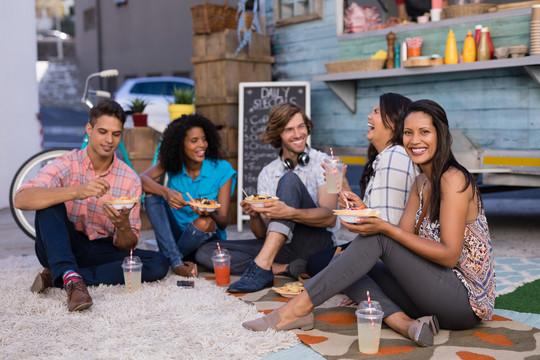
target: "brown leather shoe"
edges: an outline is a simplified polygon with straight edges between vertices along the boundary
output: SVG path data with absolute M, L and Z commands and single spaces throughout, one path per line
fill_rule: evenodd
M 88 292 L 87 288 L 82 279 L 77 278 L 68 282 L 65 287 L 68 297 L 68 301 L 67 303 L 69 311 L 80 311 L 90 307 L 93 304 L 92 299 Z
M 40 273 L 38 273 L 30 289 L 31 292 L 36 293 L 41 293 L 45 291 L 47 289 L 53 287 L 53 281 L 51 272 L 49 268 L 44 268 L 44 270 Z

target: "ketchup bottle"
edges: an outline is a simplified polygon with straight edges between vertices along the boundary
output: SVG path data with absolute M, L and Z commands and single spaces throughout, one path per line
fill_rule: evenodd
M 475 34 L 474 38 L 476 46 L 477 47 L 480 40 L 481 34 L 482 25 L 476 25 L 475 28 Z
M 486 27 L 486 30 L 488 43 L 490 55 L 490 59 L 494 58 L 493 57 L 494 52 L 494 48 L 490 34 L 488 27 Z

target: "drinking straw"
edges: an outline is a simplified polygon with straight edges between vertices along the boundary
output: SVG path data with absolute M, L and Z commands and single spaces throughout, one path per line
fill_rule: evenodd
M 128 281 L 128 292 L 131 293 L 132 285 L 132 273 L 133 255 L 133 249 L 130 249 L 130 263 Z
M 220 247 L 219 243 L 217 243 L 218 251 L 221 255 L 222 253 L 222 251 Z
M 369 291 L 367 291 L 368 307 L 370 312 L 372 327 L 374 327 L 374 321 L 372 315 L 372 310 L 370 296 Z

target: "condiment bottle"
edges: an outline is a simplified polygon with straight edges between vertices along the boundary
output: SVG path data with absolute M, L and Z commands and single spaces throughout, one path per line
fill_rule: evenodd
M 452 29 L 451 28 L 448 34 L 447 39 L 447 40 L 445 56 L 444 60 L 445 64 L 454 64 L 458 63 L 458 56 L 457 47 L 456 43 L 455 36 Z
M 487 35 L 488 44 L 490 51 L 490 59 L 494 58 L 493 57 L 494 51 L 494 47 L 491 38 L 490 33 L 488 27 L 486 27 L 486 31 Z
M 480 24 L 475 26 L 475 36 L 474 38 L 475 42 L 477 48 L 480 40 L 481 34 L 482 24 L 481 26 Z
M 395 57 L 394 66 L 395 68 L 399 68 L 401 67 L 400 62 L 401 64 L 400 57 L 400 44 L 398 43 L 394 45 Z
M 389 69 L 393 69 L 395 66 L 394 61 L 395 63 L 395 56 L 394 47 L 396 35 L 392 32 L 389 32 L 386 37 L 387 40 L 388 50 L 387 58 L 386 63 L 386 68 Z
M 477 59 L 478 61 L 482 61 L 489 60 L 490 58 L 490 53 L 488 41 L 487 36 L 487 28 L 483 27 L 481 31 L 481 36 L 477 49 Z
M 469 30 L 465 39 L 463 49 L 463 62 L 472 62 L 476 61 L 476 46 L 475 41 L 470 30 Z

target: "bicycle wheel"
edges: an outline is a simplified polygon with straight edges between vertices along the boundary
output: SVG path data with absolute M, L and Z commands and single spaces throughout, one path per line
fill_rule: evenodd
M 12 181 L 10 188 L 9 199 L 10 209 L 15 221 L 22 231 L 31 238 L 35 239 L 36 234 L 34 225 L 35 211 L 24 211 L 14 208 L 14 198 L 20 186 L 36 176 L 41 168 L 45 166 L 57 157 L 62 155 L 72 150 L 68 148 L 59 148 L 55 149 L 46 150 L 36 154 L 27 160 L 17 171 Z

